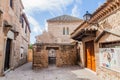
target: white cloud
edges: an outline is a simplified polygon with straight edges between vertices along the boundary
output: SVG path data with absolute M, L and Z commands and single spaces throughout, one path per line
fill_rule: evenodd
M 78 4 L 82 4 L 82 0 L 76 0 L 74 1 Z
M 40 25 L 32 16 L 28 16 L 28 19 L 30 23 L 33 27 L 32 26 L 32 31 L 37 34 L 43 33 L 42 32 L 43 30 Z
M 80 17 L 80 5 L 82 4 L 82 0 L 75 0 L 75 5 L 73 6 L 71 15 L 73 16 Z
M 48 23 L 46 23 L 45 26 L 45 30 L 48 31 Z
M 74 16 L 79 17 L 80 15 L 80 11 L 77 5 L 73 5 L 75 6 L 73 7 L 71 15 Z
M 25 11 L 28 16 L 28 19 L 30 23 L 32 32 L 31 35 L 31 39 L 32 37 L 31 41 L 32 43 L 36 40 L 34 39 L 33 41 L 33 39 L 35 36 L 36 35 L 40 34 L 44 31 L 42 30 L 46 30 L 47 32 L 48 28 L 47 24 L 44 25 L 46 26 L 41 26 L 39 22 L 34 18 L 31 16 L 36 12 L 41 12 L 45 11 L 46 13 L 46 11 L 52 15 L 53 16 L 55 16 L 63 14 L 67 7 L 68 6 L 71 4 L 73 4 L 75 1 L 76 5 L 78 5 L 82 3 L 82 1 L 80 0 L 22 0 L 23 4 L 25 8 Z M 72 15 L 77 16 L 78 18 L 79 14 L 78 8 L 77 6 L 74 6 L 73 10 L 72 8 Z
M 64 9 L 66 8 L 66 5 L 67 7 L 70 3 L 71 5 L 74 0 L 22 0 L 26 10 L 28 13 L 31 13 L 35 11 L 49 11 L 53 14 L 54 13 L 59 13 L 60 14 L 61 13 L 62 14 Z

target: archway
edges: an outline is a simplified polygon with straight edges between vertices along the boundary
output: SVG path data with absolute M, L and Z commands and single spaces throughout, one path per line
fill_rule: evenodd
M 46 50 L 48 50 L 48 64 L 55 64 L 56 66 L 56 62 L 57 50 L 59 50 L 59 47 L 51 46 L 50 47 L 46 47 Z
M 56 64 L 56 50 L 54 49 L 49 49 L 48 54 L 48 58 L 49 64 Z

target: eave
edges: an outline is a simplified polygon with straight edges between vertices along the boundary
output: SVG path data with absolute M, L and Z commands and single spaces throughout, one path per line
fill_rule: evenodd
M 88 24 L 91 23 L 98 23 L 98 21 L 105 18 L 110 15 L 115 11 L 120 10 L 120 1 L 118 0 L 107 0 L 106 3 L 105 3 L 96 10 L 92 15 L 91 20 L 90 18 L 89 22 L 90 23 L 85 22 L 85 20 L 79 27 L 75 29 L 73 33 L 71 33 L 71 38 L 74 39 L 78 37 L 79 33 L 81 33 L 81 29 L 84 29 L 86 27 L 91 26 L 91 24 Z
M 96 31 L 98 30 L 95 29 L 91 30 L 85 29 L 81 29 L 81 30 L 78 35 L 77 35 L 71 38 L 78 41 L 82 41 L 82 39 L 89 36 L 94 37 L 96 37 Z

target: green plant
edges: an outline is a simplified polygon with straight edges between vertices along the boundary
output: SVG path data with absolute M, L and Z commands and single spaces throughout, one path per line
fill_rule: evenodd
M 29 46 L 29 49 L 32 49 L 33 45 L 31 43 Z

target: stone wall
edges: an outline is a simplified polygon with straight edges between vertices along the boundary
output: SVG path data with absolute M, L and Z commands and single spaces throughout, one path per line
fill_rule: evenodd
M 102 80 L 119 80 L 120 78 L 120 71 L 118 70 L 119 71 L 112 70 L 108 68 L 102 67 L 100 65 L 99 50 L 99 43 L 103 43 L 110 42 L 120 41 L 120 37 L 117 36 L 109 33 L 105 33 L 101 38 L 97 44 L 96 42 L 96 51 L 95 49 L 97 64 L 97 74 L 101 79 Z M 102 25 L 103 25 L 104 28 L 108 30 L 113 32 L 114 34 L 114 32 L 118 34 L 120 34 L 120 10 L 115 11 L 113 14 L 112 14 L 106 18 L 105 18 L 98 23 Z M 102 24 L 103 23 L 105 24 Z M 108 25 L 110 26 L 107 26 Z
M 75 65 L 77 63 L 76 59 L 77 61 L 75 50 L 74 45 L 70 45 L 58 44 L 44 44 L 40 45 L 36 44 L 35 46 L 34 44 L 33 51 L 33 69 L 40 68 L 44 68 L 48 67 L 49 62 L 48 59 L 48 50 L 46 49 L 47 47 L 52 48 L 54 47 L 57 48 L 56 51 L 56 66 L 59 67 L 65 66 L 68 65 Z
M 104 68 L 100 67 L 97 71 L 98 71 L 97 74 L 101 80 L 119 80 L 120 78 L 120 72 L 119 71 L 115 71 L 102 67 Z
M 48 32 L 43 32 L 43 34 L 36 37 L 36 41 L 38 42 L 47 43 L 71 43 L 73 41 L 70 37 L 70 35 L 73 31 L 75 29 L 82 23 L 82 19 L 81 21 L 69 21 L 71 22 L 65 21 L 61 22 L 57 21 L 53 22 L 47 22 L 48 24 Z M 64 36 L 63 32 L 63 28 L 67 29 L 68 27 L 69 29 L 69 34 L 65 34 Z
M 29 49 L 28 52 L 27 56 L 28 54 L 27 59 L 28 62 L 32 62 L 33 58 L 33 50 L 31 49 Z
M 60 47 L 60 51 L 59 49 L 56 57 L 57 62 L 56 60 L 56 66 L 61 67 L 62 66 L 69 65 L 73 65 L 77 64 L 77 58 L 75 49 L 73 45 L 61 45 Z
M 10 7 L 10 3 L 9 2 L 11 1 L 7 0 L 0 0 L 0 9 L 3 13 L 1 14 L 0 12 L 0 35 L 1 33 L 0 38 L 0 75 L 3 74 L 4 74 L 4 65 L 5 59 L 6 43 L 8 38 L 12 40 L 11 44 L 10 57 L 10 69 L 13 69 L 21 65 L 27 61 L 27 55 L 28 47 L 29 43 L 30 31 L 26 31 L 28 32 L 26 34 L 24 28 L 22 28 L 22 25 L 20 21 L 20 15 L 22 15 L 23 6 L 21 2 L 21 0 L 12 0 L 13 2 L 13 7 Z M 20 49 L 22 48 L 24 49 L 23 53 L 22 57 L 23 56 L 21 59 L 21 54 Z M 5 28 L 5 21 L 7 25 L 10 25 L 9 27 L 10 28 L 10 29 Z M 16 33 L 17 31 L 19 34 L 18 36 Z M 10 26 L 13 27 L 11 28 L 10 27 Z

